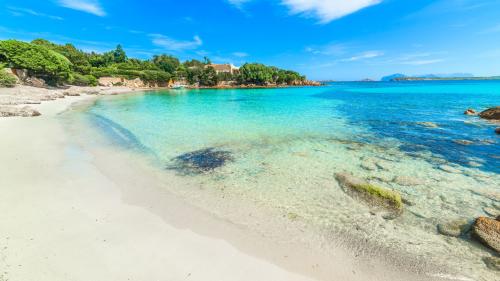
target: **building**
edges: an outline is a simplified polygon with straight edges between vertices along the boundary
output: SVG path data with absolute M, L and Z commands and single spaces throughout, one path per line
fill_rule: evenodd
M 239 67 L 237 67 L 232 64 L 211 64 L 207 66 L 209 67 L 213 67 L 218 75 L 220 73 L 224 73 L 237 74 L 239 71 Z

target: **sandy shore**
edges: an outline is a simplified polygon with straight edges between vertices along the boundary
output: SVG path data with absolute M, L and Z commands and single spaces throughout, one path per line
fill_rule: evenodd
M 334 249 L 328 254 L 319 254 L 297 244 L 276 244 L 273 240 L 247 228 L 218 218 L 184 202 L 161 188 L 162 183 L 145 169 L 136 165 L 122 155 L 113 155 L 112 151 L 102 150 L 98 154 L 88 151 L 71 140 L 58 114 L 74 103 L 96 98 L 94 93 L 90 95 L 71 96 L 31 106 L 42 114 L 32 118 L 18 117 L 0 118 L 0 195 L 0 280 L 52 280 L 204 280 L 253 280 L 432 280 L 388 269 L 376 261 L 365 267 L 340 249 Z M 100 91 L 114 93 L 116 89 Z

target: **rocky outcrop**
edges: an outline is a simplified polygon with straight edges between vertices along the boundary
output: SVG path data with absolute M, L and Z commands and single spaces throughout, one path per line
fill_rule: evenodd
M 39 112 L 28 106 L 21 107 L 5 106 L 0 106 L 0 117 L 12 117 L 16 116 L 25 117 L 33 117 L 42 115 Z
M 467 220 L 463 219 L 458 219 L 460 220 L 456 220 L 445 223 L 438 224 L 437 227 L 438 232 L 443 235 L 454 237 L 458 237 L 465 233 L 468 229 L 469 224 Z
M 500 121 L 500 106 L 498 106 L 496 107 L 487 109 L 487 110 L 481 112 L 479 115 L 481 118 L 489 120 L 495 120 Z
M 20 82 L 21 83 L 25 85 L 35 87 L 42 88 L 47 86 L 45 81 L 43 79 L 32 76 L 30 76 L 28 70 L 22 69 L 11 69 L 12 73 L 17 77 Z
M 500 253 L 500 221 L 495 219 L 484 217 L 480 217 L 476 219 L 476 220 L 473 226 L 473 231 L 474 237 L 487 246 L 493 249 L 498 253 Z
M 466 115 L 477 115 L 477 112 L 473 109 L 470 108 L 468 109 L 463 113 Z
M 394 215 L 398 215 L 402 213 L 403 209 L 403 204 L 401 196 L 398 192 L 385 188 L 369 184 L 363 180 L 355 177 L 348 173 L 336 173 L 335 176 L 342 189 L 351 197 L 362 200 L 371 206 L 376 207 L 381 207 L 390 211 Z

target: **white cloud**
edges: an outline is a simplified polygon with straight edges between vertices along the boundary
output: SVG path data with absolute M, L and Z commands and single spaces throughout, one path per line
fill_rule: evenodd
M 62 17 L 50 15 L 32 10 L 31 9 L 15 7 L 7 7 L 7 8 L 13 15 L 17 16 L 21 16 L 26 15 L 26 14 L 40 17 L 44 17 L 56 20 L 63 20 L 63 18 Z
M 192 41 L 182 41 L 174 39 L 164 35 L 158 34 L 151 34 L 149 35 L 153 38 L 152 43 L 157 46 L 161 47 L 167 50 L 174 51 L 180 51 L 184 50 L 195 49 L 202 45 L 203 43 L 200 37 L 195 35 Z
M 338 43 L 331 43 L 326 45 L 320 46 L 311 46 L 306 48 L 305 51 L 316 55 L 338 56 L 343 55 L 351 48 L 348 44 Z
M 302 14 L 317 17 L 320 21 L 320 23 L 327 23 L 373 5 L 379 4 L 383 0 L 282 0 L 282 4 L 287 6 L 293 14 Z
M 340 61 L 349 62 L 362 60 L 379 57 L 384 55 L 384 53 L 380 51 L 369 51 L 353 56 L 349 58 L 343 59 Z
M 425 65 L 438 63 L 444 61 L 444 59 L 430 59 L 428 60 L 418 60 L 402 62 L 402 64 L 413 65 Z
M 100 4 L 97 0 L 58 0 L 58 4 L 63 7 L 67 8 L 81 11 L 99 16 L 104 16 L 107 14 L 106 13 L 103 9 Z
M 249 55 L 248 53 L 242 52 L 235 52 L 231 54 L 233 55 L 233 56 L 242 58 L 244 57 L 248 57 Z
M 325 24 L 337 19 L 356 12 L 364 8 L 381 3 L 384 0 L 279 0 L 280 4 L 287 6 L 292 14 L 300 14 L 313 17 L 318 18 L 320 22 Z M 227 2 L 236 7 L 241 9 L 243 5 L 254 0 L 227 0 Z

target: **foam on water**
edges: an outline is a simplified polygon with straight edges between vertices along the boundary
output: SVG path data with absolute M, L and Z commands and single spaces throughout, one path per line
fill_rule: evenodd
M 179 173 L 180 177 L 188 177 L 208 188 L 219 190 L 279 211 L 292 220 L 302 220 L 311 227 L 349 243 L 353 237 L 449 267 L 464 275 L 483 280 L 494 280 L 495 272 L 487 268 L 481 258 L 491 255 L 483 246 L 465 239 L 447 237 L 437 233 L 436 224 L 462 218 L 472 221 L 476 217 L 485 215 L 484 208 L 500 208 L 500 158 L 499 139 L 493 132 L 494 125 L 476 118 L 463 116 L 463 111 L 469 107 L 480 109 L 498 104 L 500 100 L 500 82 L 418 82 L 413 83 L 339 83 L 329 87 L 245 90 L 160 91 L 128 96 L 103 98 L 88 111 L 93 120 L 105 120 L 104 124 L 117 124 L 121 135 L 133 140 L 143 150 L 154 155 L 159 167 L 164 168 L 174 164 L 179 156 L 206 149 L 229 152 L 232 160 L 217 168 L 201 173 Z M 403 216 L 389 221 L 344 193 L 335 180 L 334 172 L 349 172 L 372 183 L 399 191 L 407 203 Z M 422 126 L 420 122 L 434 122 L 438 128 Z M 471 145 L 459 144 L 455 140 L 471 140 Z M 354 250 L 364 252 L 355 245 L 348 245 Z M 349 238 L 339 233 L 349 233 Z

